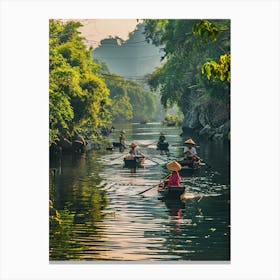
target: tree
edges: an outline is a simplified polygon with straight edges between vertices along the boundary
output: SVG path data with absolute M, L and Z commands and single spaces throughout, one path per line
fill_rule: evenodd
M 223 20 L 203 21 L 195 20 L 145 20 L 146 25 L 145 32 L 147 40 L 151 40 L 156 45 L 161 47 L 165 54 L 163 58 L 165 59 L 165 63 L 151 74 L 148 81 L 152 90 L 160 90 L 162 103 L 165 107 L 172 106 L 175 102 L 184 111 L 189 98 L 190 94 L 196 92 L 198 98 L 202 94 L 212 94 L 215 99 L 214 92 L 208 89 L 215 84 L 206 83 L 201 76 L 202 72 L 207 73 L 208 77 L 217 78 L 228 81 L 230 80 L 230 56 L 223 53 L 229 53 L 229 20 Z M 224 86 L 220 83 L 215 83 L 216 88 L 225 89 L 224 95 L 229 96 L 229 88 Z M 227 103 L 230 98 L 223 98 Z
M 216 79 L 220 79 L 221 81 L 225 81 L 230 82 L 230 66 L 231 62 L 229 52 L 219 56 L 218 62 L 212 61 L 207 62 L 201 67 L 202 74 L 206 73 L 208 79 L 210 80 L 211 78 Z M 228 30 L 229 31 L 228 24 L 225 24 L 223 28 L 219 27 L 217 24 L 209 22 L 208 20 L 198 20 L 193 27 L 193 34 L 200 37 L 204 40 L 211 40 L 214 42 L 218 40 L 218 38 L 222 31 L 226 31 L 229 38 Z
M 64 23 L 57 20 L 50 20 L 49 27 L 50 32 L 49 43 L 49 87 L 50 91 L 49 100 L 49 106 L 50 114 L 49 118 L 50 124 L 50 144 L 54 142 L 58 137 L 59 133 L 67 130 L 71 132 L 75 129 L 85 125 L 89 126 L 94 130 L 101 126 L 105 125 L 111 121 L 111 115 L 108 109 L 111 103 L 109 96 L 109 91 L 104 81 L 98 75 L 98 70 L 100 66 L 92 61 L 90 50 L 87 49 L 78 29 L 82 25 L 77 22 L 71 21 Z

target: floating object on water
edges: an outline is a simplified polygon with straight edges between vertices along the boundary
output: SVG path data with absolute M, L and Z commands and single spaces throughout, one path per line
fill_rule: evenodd
M 158 187 L 158 191 L 164 198 L 173 199 L 180 199 L 182 195 L 183 195 L 185 191 L 185 187 L 171 187 L 165 188 L 161 183 Z
M 124 157 L 124 168 L 135 168 L 144 167 L 144 163 L 145 157 L 139 156 L 140 157 L 136 156 L 128 156 Z
M 177 161 L 179 162 L 177 163 L 181 164 L 182 168 L 180 171 L 195 171 L 200 169 L 202 165 L 206 165 L 203 163 L 201 163 L 201 161 L 191 164 L 186 163 L 184 160 Z
M 157 150 L 163 150 L 161 151 L 166 150 L 168 151 L 169 149 L 168 150 L 169 144 L 168 142 L 158 142 L 157 145 Z

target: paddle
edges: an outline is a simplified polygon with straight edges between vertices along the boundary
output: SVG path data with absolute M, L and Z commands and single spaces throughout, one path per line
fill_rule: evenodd
M 199 164 L 202 165 L 206 165 L 212 172 L 213 170 L 216 175 L 221 175 L 221 173 L 217 171 L 209 164 L 202 159 L 200 158 L 201 163 Z
M 150 158 L 147 157 L 145 158 L 157 164 L 162 164 L 158 162 L 153 160 Z
M 170 176 L 170 174 L 166 176 L 163 180 L 163 181 L 159 182 L 158 184 L 151 187 L 137 194 L 138 195 L 142 194 L 160 185 L 162 182 Z
M 114 159 L 111 158 L 110 160 L 113 161 L 118 159 L 124 156 L 123 153 L 122 155 Z

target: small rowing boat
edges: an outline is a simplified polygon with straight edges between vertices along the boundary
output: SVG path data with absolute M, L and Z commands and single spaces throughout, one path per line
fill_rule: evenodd
M 158 142 L 157 145 L 157 150 L 161 150 L 162 151 L 167 150 L 168 152 L 169 143 L 167 142 Z
M 186 164 L 183 160 L 177 162 L 180 163 L 182 168 L 181 168 L 180 172 L 187 171 L 196 171 L 200 169 L 202 165 L 201 162 L 196 163 L 191 165 L 190 164 Z
M 128 156 L 124 157 L 124 168 L 137 168 L 144 167 L 144 163 L 145 157 L 131 156 Z
M 161 196 L 168 199 L 180 199 L 181 195 L 185 192 L 185 187 L 169 187 L 167 188 L 162 185 L 159 185 L 158 187 L 158 191 Z
M 121 143 L 119 142 L 113 142 L 112 145 L 113 143 L 113 147 L 120 147 L 121 145 Z

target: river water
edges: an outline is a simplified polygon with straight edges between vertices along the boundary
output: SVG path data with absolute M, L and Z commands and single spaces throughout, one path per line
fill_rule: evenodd
M 72 155 L 64 156 L 59 164 L 51 161 L 51 168 L 56 167 L 56 175 L 50 177 L 50 196 L 63 221 L 59 231 L 50 227 L 50 260 L 111 261 L 230 261 L 230 166 L 229 143 L 225 142 L 200 141 L 190 133 L 181 137 L 179 128 L 169 127 L 163 127 L 158 123 L 147 124 L 128 124 L 116 125 L 116 131 L 108 137 L 113 141 L 117 141 L 120 129 L 125 128 L 127 143 L 136 142 L 141 152 L 152 160 L 146 159 L 144 168 L 133 170 L 123 168 L 123 156 L 128 152 L 127 148 L 122 154 L 119 150 L 107 151 L 90 151 L 83 155 Z M 162 200 L 155 187 L 139 196 L 139 193 L 157 184 L 169 173 L 164 166 L 169 161 L 181 158 L 183 150 L 183 140 L 191 136 L 197 143 L 197 151 L 199 155 L 207 164 L 198 171 L 191 173 L 181 173 L 183 184 L 187 190 L 186 202 L 180 203 L 172 203 Z M 164 131 L 170 145 L 169 154 L 157 152 L 154 142 L 158 139 L 160 131 Z

